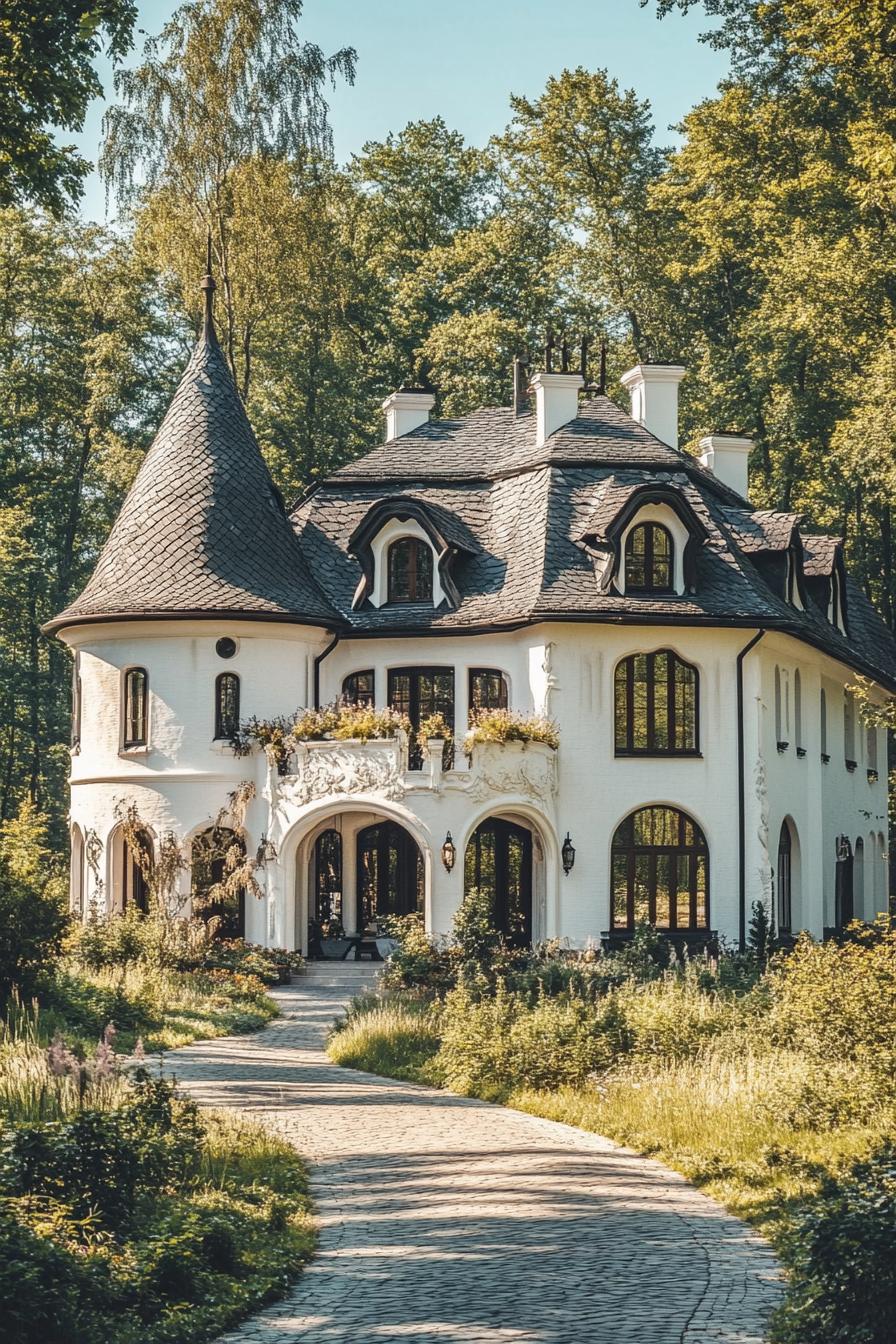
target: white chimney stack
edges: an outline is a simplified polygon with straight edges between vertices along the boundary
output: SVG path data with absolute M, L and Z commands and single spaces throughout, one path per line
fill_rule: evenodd
M 686 371 L 683 366 L 656 364 L 638 364 L 622 375 L 621 380 L 623 386 L 631 393 L 631 416 L 662 442 L 678 447 L 678 386 Z
M 699 460 L 703 466 L 710 470 L 719 480 L 745 498 L 749 498 L 749 456 L 753 446 L 753 439 L 733 434 L 714 434 L 701 439 L 699 445 L 700 449 Z
M 535 395 L 536 429 L 536 446 L 542 446 L 550 435 L 563 425 L 576 418 L 578 411 L 578 393 L 584 385 L 584 380 L 580 373 L 558 373 L 538 372 L 532 377 L 530 386 Z
M 435 396 L 431 393 L 418 389 L 401 389 L 388 397 L 381 405 L 386 417 L 386 431 L 385 438 L 387 442 L 407 434 L 428 421 L 429 415 L 435 404 Z

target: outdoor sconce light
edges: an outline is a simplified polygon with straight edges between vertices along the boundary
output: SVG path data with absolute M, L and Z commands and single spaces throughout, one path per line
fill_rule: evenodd
M 263 832 L 256 854 L 256 862 L 262 865 L 272 862 L 277 859 L 277 850 L 275 845 Z
M 566 837 L 562 845 L 561 854 L 563 869 L 567 876 L 575 864 L 576 851 L 568 831 Z
M 441 848 L 441 853 L 442 861 L 446 871 L 450 873 L 454 866 L 456 858 L 456 849 L 449 830 Z
M 852 854 L 850 842 L 847 836 L 841 835 L 838 840 L 837 857 L 837 862 L 845 863 L 849 860 Z

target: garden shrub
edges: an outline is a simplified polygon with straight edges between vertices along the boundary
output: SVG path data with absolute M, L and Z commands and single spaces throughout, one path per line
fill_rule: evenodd
M 490 1098 L 500 1097 L 517 1087 L 539 1088 L 583 1084 L 598 1071 L 606 1069 L 623 1047 L 621 1037 L 624 1027 L 611 997 L 596 1004 L 570 995 L 540 998 L 531 1008 L 499 982 L 493 995 L 475 997 L 464 985 L 449 993 L 438 1015 L 441 1046 L 435 1064 L 447 1085 L 458 1092 Z
M 890 1344 L 896 1337 L 896 1190 L 896 1147 L 888 1141 L 841 1176 L 825 1180 L 812 1206 L 797 1218 L 791 1237 L 792 1285 L 784 1308 L 777 1321 L 775 1337 L 784 1344 Z
M 5 854 L 0 854 L 0 1003 L 8 996 L 14 987 L 26 998 L 35 992 L 42 978 L 52 971 L 59 957 L 68 920 L 64 892 L 57 881 L 41 882 L 37 877 L 26 877 L 15 871 L 15 866 Z

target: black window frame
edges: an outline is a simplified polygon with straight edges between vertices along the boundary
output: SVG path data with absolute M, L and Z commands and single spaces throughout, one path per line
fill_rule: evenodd
M 647 859 L 648 922 L 658 929 L 669 932 L 703 933 L 710 929 L 710 856 L 708 844 L 702 829 L 692 817 L 681 809 L 664 804 L 647 804 L 629 813 L 619 824 L 613 834 L 611 845 L 610 890 L 610 928 L 616 932 L 632 932 L 635 927 L 635 902 L 638 860 L 643 857 Z M 675 817 L 678 831 L 678 844 L 638 844 L 635 839 L 636 819 L 643 814 L 656 811 L 668 812 Z M 669 915 L 667 923 L 657 922 L 658 859 L 666 858 L 671 880 L 667 888 Z M 677 904 L 672 898 L 672 891 L 678 892 L 678 865 L 681 857 L 688 858 L 687 886 L 683 886 L 688 898 L 688 923 L 679 923 Z M 624 860 L 626 891 L 626 922 L 616 922 L 616 885 L 617 869 L 623 867 L 619 860 Z M 701 859 L 704 873 L 703 887 L 704 901 L 703 921 L 698 920 L 699 867 Z M 687 844 L 687 827 L 692 829 L 694 843 Z M 628 837 L 627 828 L 631 828 L 631 841 Z
M 78 652 L 74 658 L 72 670 L 72 695 L 70 744 L 72 751 L 77 752 L 81 747 L 82 707 L 82 683 L 80 673 L 80 656 Z
M 409 770 L 421 770 L 423 765 L 423 754 L 417 739 L 417 732 L 423 719 L 437 712 L 441 712 L 448 722 L 453 736 L 456 732 L 456 680 L 454 667 L 443 665 L 405 665 L 388 669 L 387 680 L 388 703 L 390 707 L 408 716 L 412 728 L 409 746 Z M 423 677 L 433 677 L 433 704 L 425 708 L 421 706 L 420 681 Z M 446 699 L 440 702 L 440 692 L 437 688 L 435 679 L 440 677 L 450 678 L 450 710 Z M 407 704 L 402 696 L 397 704 L 396 687 L 397 679 L 405 676 L 409 678 Z M 442 768 L 451 769 L 454 751 L 453 743 L 446 742 Z
M 674 541 L 670 531 L 662 522 L 646 521 L 633 526 L 626 538 L 625 549 L 625 594 L 674 594 Z M 644 550 L 643 555 L 644 577 L 643 582 L 635 582 L 632 578 L 632 568 L 636 539 L 640 534 L 644 534 Z M 669 554 L 658 557 L 655 553 L 655 533 L 661 533 L 666 539 Z M 666 582 L 655 582 L 653 575 L 654 566 L 659 562 L 663 562 L 669 567 Z
M 241 688 L 239 674 L 228 671 L 217 675 L 215 681 L 215 714 L 214 741 L 229 740 L 234 737 L 239 730 Z M 235 689 L 234 705 L 231 711 L 232 722 L 228 723 L 225 719 L 223 696 L 223 688 L 231 682 Z
M 149 691 L 149 680 L 146 668 L 138 666 L 127 668 L 124 674 L 122 711 L 123 727 L 122 739 L 124 750 L 148 745 Z M 132 711 L 133 684 L 137 678 L 142 678 L 143 683 L 141 712 L 139 720 L 136 713 Z M 131 731 L 132 725 L 136 725 L 136 731 Z
M 700 676 L 698 668 L 670 649 L 659 649 L 648 652 L 634 652 L 621 659 L 614 670 L 614 753 L 616 757 L 639 756 L 671 756 L 700 757 Z M 679 747 L 675 745 L 679 716 L 677 698 L 679 668 L 690 676 L 693 689 L 693 745 Z M 636 667 L 639 659 L 646 659 L 645 705 L 647 745 L 640 747 L 635 745 Z M 666 660 L 666 746 L 658 745 L 656 661 L 659 657 Z M 620 746 L 620 716 L 619 699 L 621 690 L 624 695 L 624 743 Z
M 784 819 L 779 834 L 777 854 L 776 897 L 778 928 L 779 933 L 792 933 L 792 861 L 793 839 L 789 823 Z
M 360 705 L 373 707 L 375 703 L 376 681 L 375 670 L 367 668 L 350 673 L 345 676 L 342 683 L 341 702 L 345 705 Z M 350 690 L 350 683 L 354 683 L 361 678 L 369 678 L 370 682 L 369 691 L 359 691 L 356 686 Z
M 469 668 L 468 677 L 468 717 L 472 721 L 473 716 L 478 710 L 503 709 L 509 709 L 509 688 L 506 675 L 500 669 L 483 667 Z M 485 696 L 485 700 L 496 699 L 503 703 L 475 703 L 476 697 L 474 688 L 477 679 L 486 677 L 500 681 L 501 690 L 496 698 L 490 695 Z
M 433 552 L 428 543 L 418 537 L 399 537 L 388 545 L 386 556 L 387 586 L 387 604 L 391 606 L 401 605 L 432 604 L 434 600 L 434 579 Z M 400 548 L 409 547 L 407 595 L 397 595 L 396 590 L 396 576 L 394 570 L 394 559 Z M 423 587 L 425 591 L 421 591 L 421 573 L 420 556 L 425 553 L 427 562 L 422 568 L 427 572 L 423 574 Z

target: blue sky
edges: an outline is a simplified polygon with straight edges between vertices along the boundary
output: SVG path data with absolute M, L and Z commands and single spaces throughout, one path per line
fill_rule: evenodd
M 369 139 L 380 139 L 412 120 L 440 115 L 472 143 L 482 143 L 507 123 L 510 92 L 537 96 L 549 76 L 569 67 L 602 68 L 652 103 L 659 144 L 674 140 L 668 129 L 697 102 L 711 95 L 726 71 L 725 57 L 697 40 L 708 25 L 702 12 L 657 21 L 654 5 L 642 9 L 637 0 L 563 0 L 562 5 L 541 0 L 444 0 L 434 5 L 415 0 L 306 0 L 302 34 L 328 52 L 352 44 L 359 54 L 355 86 L 339 85 L 329 96 L 337 159 L 343 161 Z M 138 27 L 155 34 L 177 5 L 171 0 L 142 0 Z M 78 145 L 86 157 L 95 163 L 104 103 L 95 102 Z M 87 218 L 102 219 L 105 213 L 103 186 L 94 174 L 88 184 L 82 211 Z M 107 97 L 112 95 L 111 73 L 105 64 L 100 71 Z M 136 61 L 143 40 L 140 36 L 131 61 Z

